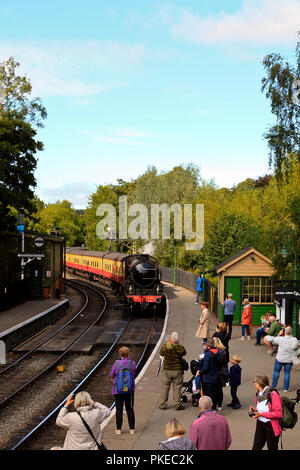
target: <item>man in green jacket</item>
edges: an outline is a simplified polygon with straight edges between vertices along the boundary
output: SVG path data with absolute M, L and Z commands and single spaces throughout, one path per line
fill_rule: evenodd
M 269 328 L 265 329 L 265 331 L 267 334 L 267 336 L 277 337 L 279 334 L 282 328 L 278 320 L 277 320 L 275 315 L 270 315 L 269 318 L 271 325 Z M 273 351 L 274 353 L 272 343 L 267 340 L 265 335 L 263 339 L 264 342 L 268 348 L 267 353 L 272 355 Z
M 179 344 L 178 332 L 173 332 L 168 343 L 163 346 L 160 351 L 160 354 L 163 358 L 163 365 L 161 379 L 162 388 L 159 408 L 163 410 L 167 409 L 167 405 L 170 387 L 172 383 L 174 405 L 176 410 L 181 410 L 185 409 L 181 402 L 181 389 L 183 381 L 183 376 L 184 372 L 182 366 L 181 360 L 186 353 L 185 348 Z

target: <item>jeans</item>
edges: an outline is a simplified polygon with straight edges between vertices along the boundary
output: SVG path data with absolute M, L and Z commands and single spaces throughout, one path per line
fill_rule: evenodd
M 293 362 L 289 363 L 282 363 L 275 359 L 274 369 L 273 372 L 272 387 L 276 387 L 278 382 L 279 377 L 282 366 L 284 367 L 284 390 L 288 390 L 289 388 L 290 376 L 290 372 L 293 365 Z
M 249 325 L 242 325 L 242 336 L 244 336 L 245 331 L 245 327 L 247 330 L 247 335 L 250 336 L 250 330 Z
M 196 302 L 199 303 L 199 299 L 202 295 L 202 291 L 197 291 L 197 293 Z
M 265 333 L 265 328 L 259 328 L 256 332 L 256 342 L 257 344 L 261 344 L 260 342 L 262 337 L 267 335 L 267 333 Z

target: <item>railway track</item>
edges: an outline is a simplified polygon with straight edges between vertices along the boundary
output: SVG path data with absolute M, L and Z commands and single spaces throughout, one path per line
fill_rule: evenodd
M 74 390 L 78 391 L 84 387 L 88 387 L 94 399 L 113 407 L 111 395 L 111 382 L 108 378 L 110 369 L 117 357 L 118 342 L 134 344 L 135 338 L 139 336 L 138 344 L 130 347 L 135 361 L 141 365 L 143 361 L 151 352 L 156 341 L 153 332 L 154 328 L 157 336 L 163 324 L 162 320 L 156 322 L 155 318 L 128 318 L 128 312 L 120 307 L 115 311 L 114 306 L 119 300 L 112 295 L 107 295 L 106 310 L 103 301 L 102 315 L 99 315 L 99 306 L 95 307 L 95 299 L 103 289 L 95 283 L 84 282 L 72 279 L 68 281 L 69 287 L 80 289 L 83 297 L 83 291 L 87 290 L 95 296 L 93 302 L 87 300 L 86 296 L 80 310 L 69 320 L 48 334 L 43 333 L 43 340 L 36 337 L 31 341 L 27 351 L 0 371 L 0 389 L 6 387 L 5 392 L 0 394 L 0 449 L 19 449 L 27 448 L 48 449 L 57 443 L 56 436 L 63 444 L 64 434 L 55 426 L 56 412 L 65 400 Z M 55 331 L 59 335 L 65 328 L 70 328 L 72 320 L 77 322 L 88 333 L 97 323 L 101 317 L 101 329 L 104 333 L 113 330 L 117 335 L 114 341 L 107 345 L 97 345 L 91 354 L 78 354 L 71 350 L 84 335 L 71 340 L 65 351 L 61 354 L 39 351 L 55 338 Z M 55 366 L 63 362 L 66 371 L 62 374 L 58 373 Z M 87 315 L 87 304 L 91 307 L 93 313 L 89 310 Z M 139 339 L 142 331 L 144 340 Z M 87 320 L 89 316 L 89 326 L 85 325 Z M 106 294 L 111 291 L 105 289 Z M 91 318 L 98 311 L 98 315 Z
M 100 402 L 113 409 L 114 405 L 111 393 L 112 380 L 109 377 L 109 373 L 113 364 L 117 358 L 117 352 L 120 346 L 126 342 L 126 333 L 130 326 L 132 332 L 136 322 L 140 323 L 140 319 L 130 318 L 112 345 L 106 350 L 99 351 L 100 360 L 88 371 L 83 372 L 78 378 L 78 383 L 76 387 L 69 391 L 53 409 L 35 426 L 16 440 L 10 448 L 12 450 L 47 450 L 56 445 L 62 446 L 66 432 L 56 426 L 55 421 L 59 410 L 69 395 L 84 390 L 88 390 L 94 400 Z M 154 326 L 157 320 L 153 317 L 147 321 L 148 329 L 145 328 L 144 343 L 130 347 L 131 353 L 130 357 L 137 362 L 137 372 L 139 372 L 146 360 L 152 352 L 154 345 L 152 340 L 154 335 Z M 155 334 L 160 334 L 160 329 Z M 164 322 L 160 322 L 161 328 Z
M 40 378 L 53 367 L 58 365 L 75 344 L 79 342 L 101 318 L 106 309 L 107 301 L 103 293 L 91 288 L 101 299 L 100 305 L 96 301 L 91 307 L 91 299 L 81 287 L 75 286 L 85 296 L 85 302 L 83 306 L 71 319 L 47 336 L 41 341 L 35 341 L 35 345 L 6 367 L 0 371 L 0 407 L 3 407 L 7 402 L 13 398 L 27 387 L 33 384 L 33 382 Z M 83 314 L 86 322 L 88 308 L 91 324 L 84 326 L 84 330 L 79 336 L 73 335 L 69 338 L 69 343 L 62 353 L 52 353 L 50 354 L 40 353 L 37 358 L 37 351 L 56 337 L 63 332 L 63 330 L 71 325 L 78 327 L 82 324 Z M 36 365 L 33 368 L 33 360 Z M 100 307 L 100 312 L 97 310 Z M 38 371 L 36 369 L 40 367 Z

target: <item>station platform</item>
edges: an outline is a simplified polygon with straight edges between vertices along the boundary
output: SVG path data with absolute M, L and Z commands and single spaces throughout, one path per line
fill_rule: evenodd
M 58 304 L 61 300 L 53 299 L 43 299 L 41 300 L 30 300 L 9 309 L 4 311 L 0 312 L 0 333 L 10 329 L 24 322 Z
M 9 351 L 41 330 L 64 314 L 69 304 L 68 299 L 52 299 L 30 300 L 16 306 L 5 311 L 0 312 L 0 340 L 4 341 L 6 345 L 6 350 Z
M 166 410 L 159 410 L 160 386 L 160 373 L 157 377 L 157 371 L 160 360 L 159 352 L 163 344 L 167 342 L 172 332 L 177 331 L 180 337 L 180 342 L 188 352 L 185 358 L 188 362 L 199 357 L 201 353 L 201 339 L 195 337 L 200 315 L 200 305 L 195 304 L 195 293 L 183 288 L 164 283 L 166 294 L 168 298 L 168 309 L 163 334 L 148 362 L 137 378 L 134 405 L 136 420 L 136 435 L 130 435 L 126 413 L 124 409 L 122 436 L 115 435 L 115 411 L 103 424 L 103 441 L 109 450 L 157 450 L 159 442 L 166 440 L 165 431 L 166 424 L 175 417 L 183 423 L 187 431 L 185 437 L 187 437 L 191 423 L 199 416 L 199 410 L 191 404 L 191 395 L 187 393 L 188 399 L 184 410 L 175 410 L 173 406 L 172 390 L 170 390 L 168 406 Z M 224 396 L 222 410 L 217 412 L 227 418 L 232 438 L 232 443 L 229 450 L 251 450 L 253 442 L 256 421 L 248 416 L 249 406 L 254 404 L 255 390 L 253 383 L 254 376 L 258 374 L 264 374 L 268 376 L 271 384 L 275 358 L 267 354 L 265 345 L 255 346 L 255 327 L 250 341 L 240 341 L 241 331 L 241 326 L 234 326 L 229 346 L 230 357 L 235 354 L 242 356 L 242 383 L 238 390 L 238 396 L 242 407 L 236 410 L 226 406 L 231 400 L 230 387 L 223 387 Z M 300 450 L 300 421 L 294 429 L 283 432 L 283 450 Z M 292 398 L 296 398 L 296 390 L 300 388 L 300 365 L 294 365 L 291 372 L 290 391 L 284 395 Z M 210 336 L 216 331 L 216 318 L 211 316 L 210 323 Z M 277 390 L 283 395 L 283 371 L 281 372 Z M 184 381 L 188 381 L 192 376 L 189 370 L 184 373 Z M 300 404 L 296 404 L 296 410 L 300 418 Z

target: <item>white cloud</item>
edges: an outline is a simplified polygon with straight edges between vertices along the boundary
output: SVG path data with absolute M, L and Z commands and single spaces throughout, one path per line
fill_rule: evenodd
M 287 44 L 296 42 L 296 34 L 299 29 L 300 8 L 300 4 L 299 0 L 245 0 L 239 11 L 229 14 L 221 12 L 214 16 L 201 17 L 185 9 L 177 9 L 175 14 L 177 19 L 174 18 L 174 9 L 164 9 L 161 13 L 161 19 L 169 25 L 172 36 L 184 38 L 188 42 L 202 44 L 253 44 L 280 43 Z
M 92 96 L 125 86 L 127 82 L 127 75 L 132 73 L 132 68 L 140 64 L 146 55 L 146 48 L 141 44 L 133 45 L 111 41 L 102 42 L 96 41 L 73 42 L 67 41 L 63 43 L 43 41 L 36 43 L 32 41 L 10 42 L 0 41 L 0 62 L 11 56 L 21 63 L 20 73 L 26 73 L 31 81 L 33 89 L 33 95 L 42 97 L 53 96 L 82 97 Z
M 133 128 L 121 127 L 108 127 L 99 132 L 90 130 L 82 131 L 81 134 L 88 137 L 89 143 L 114 143 L 128 145 L 143 145 L 147 142 L 147 146 L 152 145 L 148 139 L 155 137 L 154 134 L 144 131 Z
M 44 202 L 49 203 L 54 203 L 57 201 L 61 201 L 65 199 L 71 201 L 75 208 L 82 208 L 86 207 L 89 195 L 96 191 L 97 183 L 93 182 L 71 181 L 58 187 L 44 187 L 38 190 L 39 195 Z

